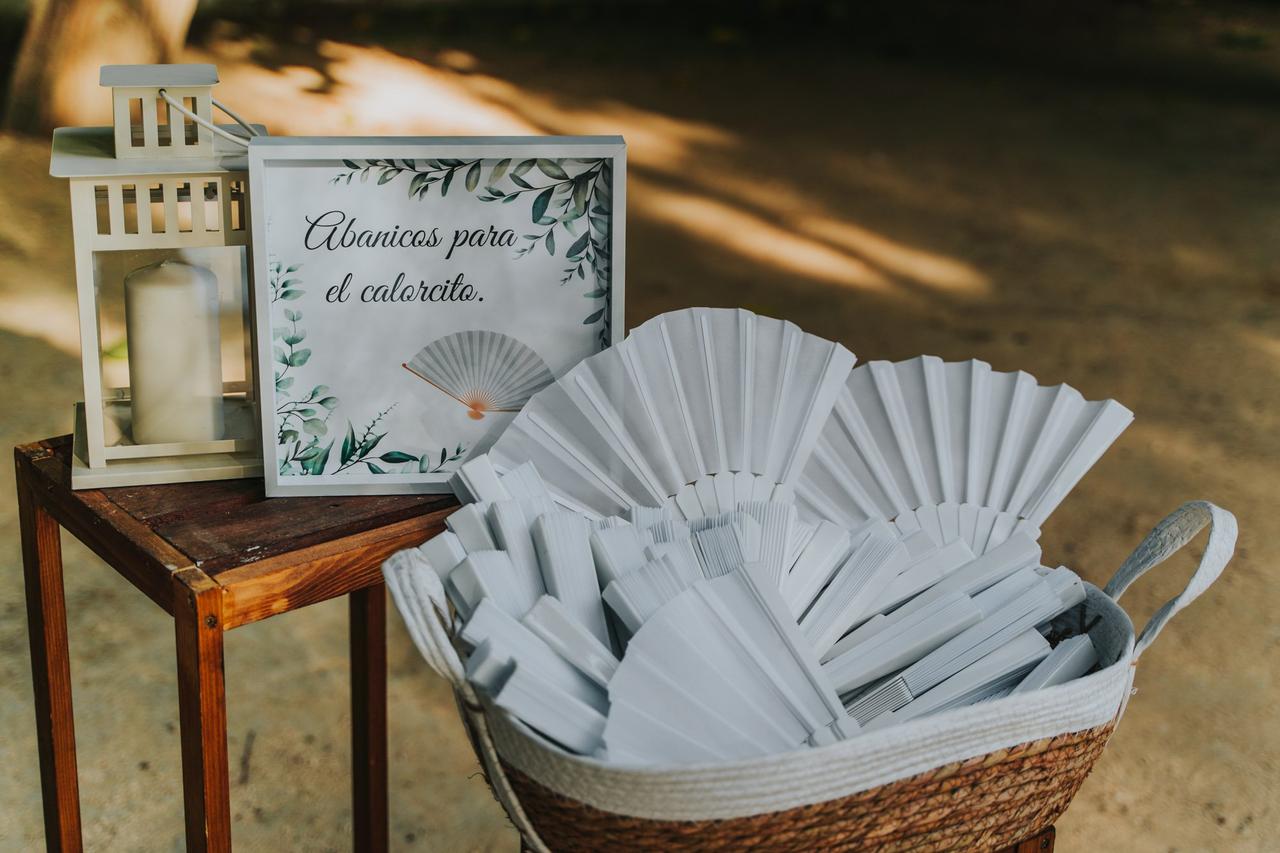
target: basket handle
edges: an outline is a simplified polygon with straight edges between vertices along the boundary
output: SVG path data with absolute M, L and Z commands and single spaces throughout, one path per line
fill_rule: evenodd
M 1131 553 L 1105 587 L 1104 592 L 1117 602 L 1132 583 L 1186 545 L 1208 524 L 1211 531 L 1199 564 L 1184 590 L 1161 607 L 1150 619 L 1137 637 L 1133 657 L 1135 663 L 1172 617 L 1202 594 L 1218 578 L 1233 555 L 1238 531 L 1236 519 L 1232 513 L 1206 501 L 1192 501 L 1184 504 L 1160 522 Z
M 453 643 L 455 625 L 440 578 L 427 559 L 416 549 L 406 549 L 392 555 L 382 566 L 388 588 L 416 646 L 429 665 L 453 687 L 465 725 L 492 791 L 524 841 L 524 847 L 537 853 L 549 853 L 529 819 L 507 777 L 496 748 L 480 698 L 466 678 L 464 665 Z
M 465 667 L 452 643 L 453 623 L 442 583 L 431 565 L 417 549 L 405 549 L 394 554 L 383 563 L 383 574 L 388 588 L 416 647 L 433 670 L 458 690 L 467 684 L 465 677 Z

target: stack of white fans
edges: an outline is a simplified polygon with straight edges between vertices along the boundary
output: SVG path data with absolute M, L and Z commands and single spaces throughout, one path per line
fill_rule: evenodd
M 469 679 L 499 707 L 571 752 L 632 764 L 704 763 L 756 756 L 858 736 L 860 732 L 1078 677 L 1097 663 L 1088 635 L 1066 637 L 1057 618 L 1083 601 L 1085 589 L 1074 572 L 1041 566 L 1038 527 L 1133 417 L 1113 400 L 1093 404 L 1068 387 L 1045 388 L 1023 373 L 996 373 L 979 361 L 950 364 L 931 357 L 854 367 L 851 352 L 788 324 L 736 310 L 694 309 L 661 316 L 639 327 L 622 343 L 581 363 L 531 399 L 490 452 L 463 465 L 453 483 L 465 505 L 448 518 L 448 532 L 389 561 L 384 569 L 394 598 L 410 624 L 433 618 L 428 588 L 442 580 L 456 613 Z

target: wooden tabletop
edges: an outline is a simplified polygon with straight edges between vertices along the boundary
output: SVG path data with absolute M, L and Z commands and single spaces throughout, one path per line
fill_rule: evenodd
M 178 574 L 197 572 L 225 589 L 224 620 L 228 629 L 379 583 L 381 562 L 396 550 L 418 544 L 441 530 L 444 518 L 459 505 L 451 495 L 422 495 L 266 498 L 260 478 L 209 482 L 73 491 L 70 485 L 71 437 L 63 436 L 15 448 L 18 467 L 26 466 L 35 495 L 61 524 L 171 614 L 174 579 Z

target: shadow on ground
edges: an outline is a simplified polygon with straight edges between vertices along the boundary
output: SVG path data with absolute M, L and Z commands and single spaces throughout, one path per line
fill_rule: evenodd
M 928 354 L 979 359 L 1125 402 L 1138 419 L 1045 527 L 1045 554 L 1101 584 L 1149 527 L 1183 500 L 1206 497 L 1237 512 L 1242 532 L 1236 561 L 1204 600 L 1180 616 L 1144 659 L 1125 723 L 1059 829 L 1060 850 L 1265 849 L 1277 833 L 1276 592 L 1264 569 L 1278 558 L 1273 484 L 1280 475 L 1274 444 L 1280 388 L 1280 250 L 1275 239 L 1280 122 L 1271 106 L 1279 78 L 1276 16 L 1142 9 L 1069 14 L 1054 41 L 1019 19 L 1001 41 L 977 24 L 950 33 L 885 14 L 876 38 L 853 21 L 720 20 L 714 6 L 672 22 L 670 8 L 605 20 L 573 7 L 513 17 L 509 10 L 431 11 L 394 19 L 342 12 L 297 23 L 201 19 L 189 58 L 219 64 L 219 97 L 282 134 L 624 133 L 630 158 L 627 294 L 629 326 L 662 311 L 695 304 L 747 306 L 844 342 L 864 360 Z M 335 602 L 235 632 L 227 648 L 236 840 L 242 849 L 340 849 L 349 830 L 345 610 Z M 82 549 L 68 546 L 67 578 L 86 840 L 93 849 L 173 849 L 180 836 L 176 707 L 168 620 Z M 45 143 L 0 137 L 4 208 L 24 212 L 0 221 L 0 374 L 10 404 L 0 426 L 8 444 L 66 430 L 79 381 L 64 187 L 45 177 Z M 516 841 L 479 778 L 447 693 L 392 624 L 392 836 L 400 849 L 510 849 Z M 0 523 L 10 555 L 0 587 L 0 722 L 4 731 L 1 846 L 30 847 L 41 839 L 14 511 L 6 498 Z M 1141 620 L 1181 587 L 1192 561 L 1183 556 L 1129 593 L 1125 605 Z

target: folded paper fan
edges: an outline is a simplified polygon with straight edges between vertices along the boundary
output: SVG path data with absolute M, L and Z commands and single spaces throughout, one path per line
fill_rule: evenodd
M 610 759 L 680 762 L 692 760 L 686 742 L 698 743 L 711 753 L 706 758 L 726 760 L 829 742 L 856 734 L 857 726 L 846 714 L 836 694 L 768 579 L 744 566 L 720 577 L 696 582 L 667 602 L 634 636 L 609 687 L 610 711 L 603 738 Z M 664 729 L 655 729 L 652 720 L 662 720 Z
M 489 330 L 468 330 L 439 338 L 421 349 L 404 367 L 417 376 L 466 406 L 471 419 L 482 419 L 487 412 L 516 412 L 538 391 L 555 380 L 544 360 L 527 345 L 507 335 Z
M 948 363 L 930 355 L 895 363 L 873 361 L 852 370 L 795 491 L 801 513 L 852 527 L 873 518 L 894 519 L 928 505 L 969 505 L 1008 514 L 1038 527 L 1132 420 L 1132 412 L 1113 400 L 1089 401 L 1067 385 L 1039 386 L 1028 373 L 995 373 L 988 364 L 976 360 Z
M 717 495 L 713 478 L 731 476 L 734 495 L 730 507 L 745 500 L 771 500 L 776 486 L 797 480 L 853 364 L 854 356 L 842 346 L 803 332 L 795 325 L 742 310 L 697 308 L 660 315 L 634 330 L 625 341 L 580 363 L 529 401 L 492 449 L 492 457 L 501 471 L 531 461 L 564 504 L 596 516 L 622 515 L 631 505 L 664 506 L 684 490 L 681 514 L 688 518 L 710 513 L 701 509 L 709 502 L 688 493 L 688 487 L 701 483 L 704 495 Z M 692 515 L 685 506 L 699 507 Z

